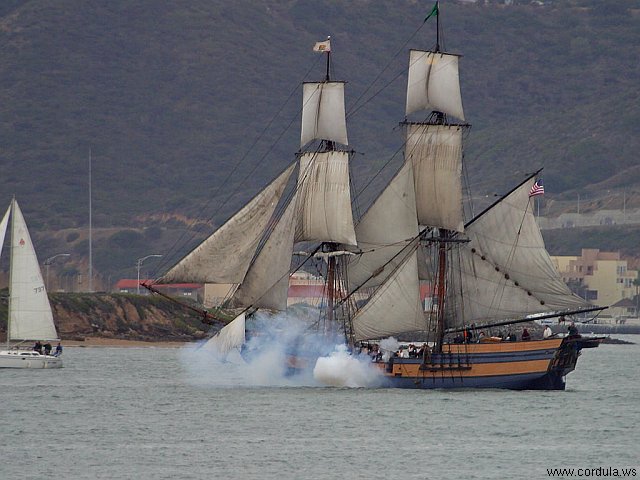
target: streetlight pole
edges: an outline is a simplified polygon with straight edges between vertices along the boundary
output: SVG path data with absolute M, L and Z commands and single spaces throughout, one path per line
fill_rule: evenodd
M 61 257 L 68 257 L 71 255 L 68 253 L 60 253 L 48 258 L 44 261 L 44 265 L 46 266 L 46 279 L 45 283 L 47 291 L 49 290 L 49 268 L 50 266 L 56 258 Z
M 158 254 L 152 254 L 138 259 L 136 263 L 137 271 L 137 293 L 139 296 L 140 292 L 140 272 L 141 266 L 144 261 L 145 260 L 152 257 L 162 257 L 162 255 Z

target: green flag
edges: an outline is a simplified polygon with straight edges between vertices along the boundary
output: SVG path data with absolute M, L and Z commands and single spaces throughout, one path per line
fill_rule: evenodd
M 431 11 L 425 19 L 424 22 L 425 22 L 430 18 L 433 16 L 437 16 L 439 12 L 438 3 L 440 2 L 436 2 L 433 7 Z

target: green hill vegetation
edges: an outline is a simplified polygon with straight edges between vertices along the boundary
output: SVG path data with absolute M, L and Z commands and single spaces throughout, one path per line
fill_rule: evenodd
M 237 209 L 239 205 L 293 160 L 299 143 L 300 81 L 322 79 L 324 57 L 310 51 L 313 43 L 332 35 L 334 76 L 346 81 L 350 145 L 357 151 L 352 167 L 356 192 L 373 182 L 357 200 L 365 206 L 399 165 L 399 154 L 379 176 L 375 176 L 403 144 L 396 124 L 404 118 L 407 49 L 433 47 L 436 27 L 432 19 L 420 27 L 433 2 L 362 0 L 275 0 L 159 2 L 153 0 L 96 2 L 29 0 L 6 0 L 0 6 L 0 200 L 16 195 L 34 234 L 41 258 L 71 249 L 76 270 L 86 269 L 89 155 L 92 161 L 96 267 L 104 276 L 133 276 L 135 259 L 149 253 L 180 253 Z M 465 155 L 469 189 L 479 196 L 501 191 L 523 174 L 544 166 L 547 195 L 561 194 L 609 181 L 609 189 L 640 187 L 637 153 L 640 149 L 640 100 L 639 96 L 640 0 L 559 0 L 535 6 L 527 3 L 441 1 L 444 48 L 461 54 L 461 81 L 467 121 L 472 124 Z

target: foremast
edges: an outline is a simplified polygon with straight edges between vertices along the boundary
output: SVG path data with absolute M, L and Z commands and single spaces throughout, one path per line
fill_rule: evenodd
M 344 104 L 344 82 L 331 81 L 331 44 L 329 36 L 326 41 L 316 43 L 314 50 L 326 55 L 326 74 L 323 82 L 304 83 L 300 163 L 300 175 L 298 183 L 301 205 L 296 241 L 321 241 L 318 256 L 326 261 L 326 297 L 325 314 L 320 330 L 327 336 L 337 334 L 336 308 L 345 292 L 346 282 L 344 278 L 345 268 L 339 268 L 343 255 L 349 253 L 341 249 L 339 245 L 356 245 L 356 238 L 352 219 L 348 162 L 351 153 L 338 145 L 348 145 Z M 349 321 L 347 317 L 342 325 L 344 337 L 348 341 L 350 334 Z M 315 141 L 316 148 L 311 152 L 310 145 Z M 322 198 L 317 194 L 324 191 Z
M 327 54 L 326 75 L 321 82 L 303 82 L 302 114 L 300 148 L 293 163 L 226 222 L 170 269 L 157 283 L 185 281 L 233 285 L 222 308 L 286 310 L 291 260 L 296 242 L 313 242 L 319 245 L 312 255 L 326 262 L 327 273 L 325 333 L 333 329 L 336 298 L 343 290 L 340 265 L 342 255 L 349 252 L 339 249 L 338 245 L 356 245 L 351 205 L 349 173 L 349 159 L 351 152 L 342 147 L 348 145 L 344 99 L 344 82 L 331 81 L 331 47 L 329 39 L 315 44 L 314 51 Z M 299 169 L 294 189 L 288 189 L 287 184 L 297 165 Z M 221 316 L 214 312 L 215 320 L 222 320 Z M 203 317 L 212 317 L 199 310 Z

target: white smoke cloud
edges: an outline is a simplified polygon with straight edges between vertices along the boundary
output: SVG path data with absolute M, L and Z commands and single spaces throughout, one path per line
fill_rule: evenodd
M 366 355 L 356 356 L 348 352 L 345 344 L 336 346 L 335 350 L 330 356 L 318 358 L 313 372 L 314 378 L 324 385 L 339 387 L 371 387 L 380 386 L 382 382 L 382 378 L 378 369 L 372 363 L 370 357 Z
M 254 334 L 248 338 L 241 356 L 238 351 L 234 351 L 223 361 L 216 352 L 202 347 L 205 342 L 183 348 L 180 358 L 187 374 L 187 381 L 198 386 L 209 387 L 232 386 L 313 386 L 368 387 L 381 385 L 381 377 L 378 368 L 372 365 L 369 357 L 351 355 L 339 338 L 328 338 L 324 335 L 314 333 L 310 327 L 315 319 L 301 315 L 283 314 L 271 315 L 258 312 L 251 319 L 249 328 Z M 295 364 L 298 368 L 291 368 Z

